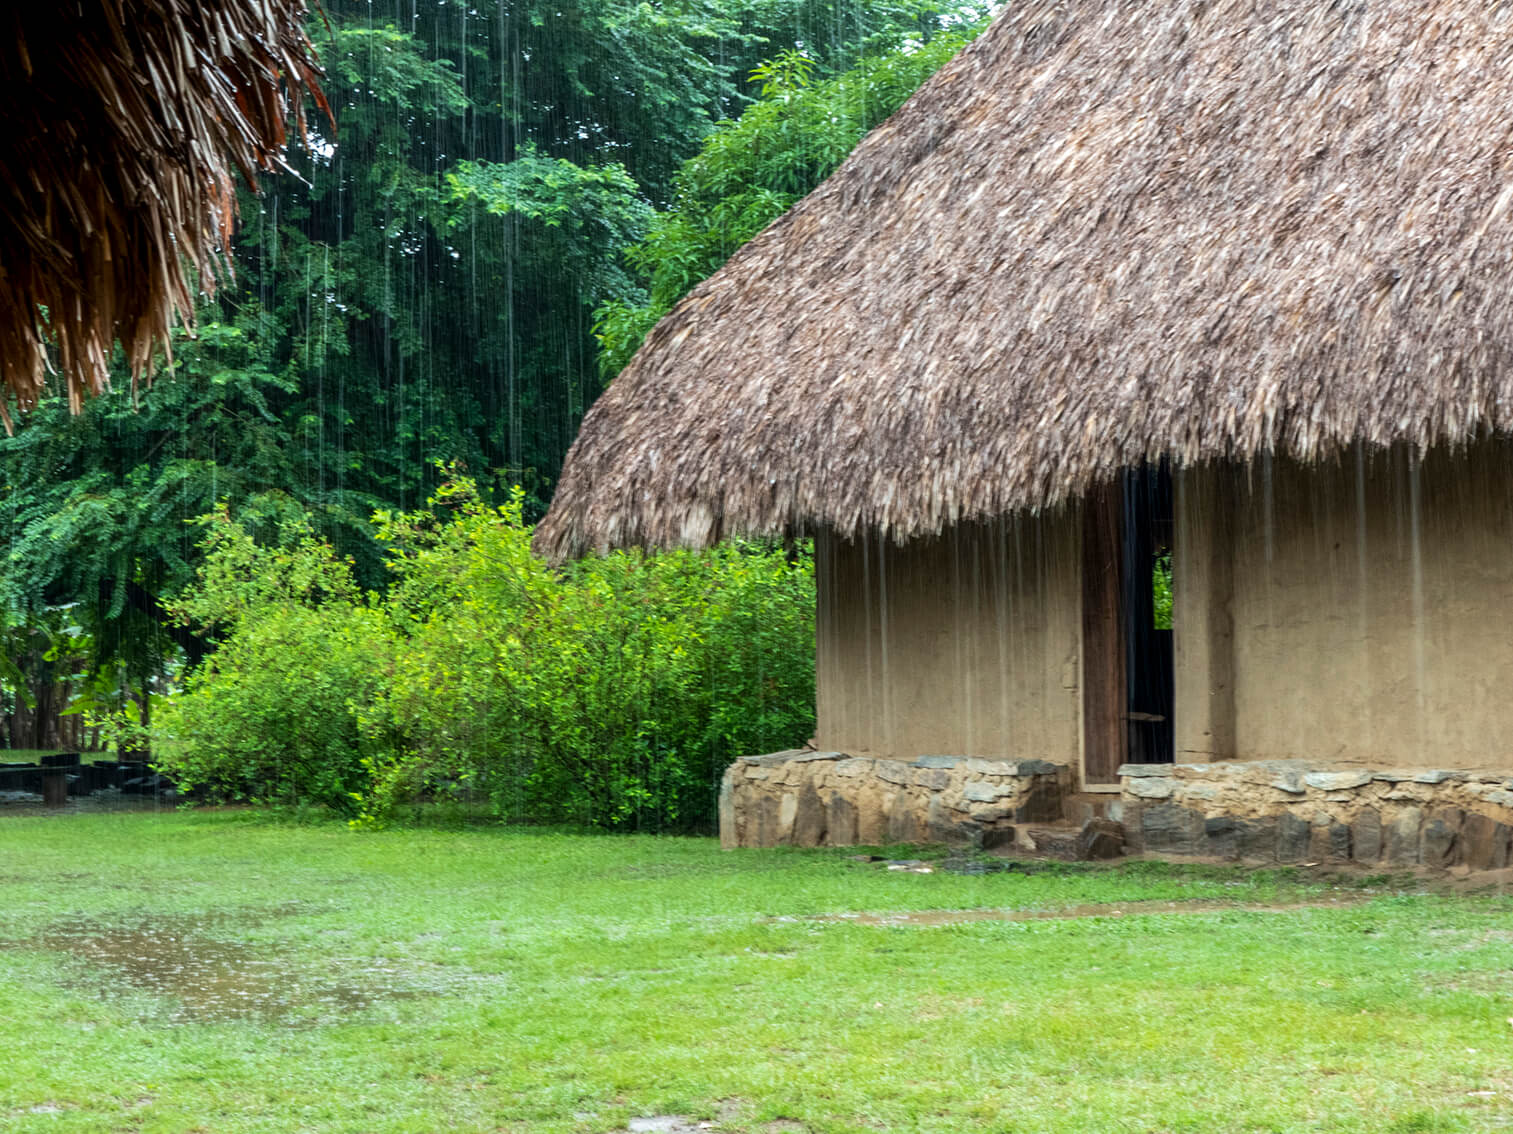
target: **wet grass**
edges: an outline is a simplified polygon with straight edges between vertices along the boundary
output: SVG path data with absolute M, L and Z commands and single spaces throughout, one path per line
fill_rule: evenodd
M 12 817 L 0 824 L 0 1128 L 9 1131 L 611 1131 L 639 1116 L 680 1115 L 734 1131 L 1483 1131 L 1513 1128 L 1513 897 L 1428 892 L 1411 879 L 1316 880 L 1297 873 L 1144 863 L 971 874 L 891 872 L 835 852 L 722 852 L 709 840 L 593 837 L 500 831 L 350 833 L 337 827 L 277 825 L 249 813 L 84 815 L 60 822 Z M 1061 918 L 836 918 L 830 915 L 944 910 L 1069 911 Z M 203 985 L 237 990 L 224 1013 Z

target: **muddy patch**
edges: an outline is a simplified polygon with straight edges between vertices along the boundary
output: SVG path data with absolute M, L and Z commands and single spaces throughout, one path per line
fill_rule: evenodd
M 1256 913 L 1283 913 L 1306 909 L 1345 908 L 1359 903 L 1360 899 L 1338 899 L 1334 900 L 1279 904 L 1241 903 L 1216 901 L 1145 901 L 1083 905 L 1051 910 L 986 909 L 840 913 L 805 917 L 779 917 L 773 921 L 889 927 L 940 927 L 986 922 L 1017 922 L 1115 918 L 1178 914 L 1199 914 L 1233 912 Z
M 368 962 L 341 966 L 340 973 L 324 973 L 300 966 L 279 946 L 238 941 L 229 930 L 254 926 L 273 916 L 286 916 L 295 911 L 282 908 L 257 914 L 226 913 L 196 917 L 158 917 L 120 924 L 80 918 L 56 923 L 29 938 L 5 943 L 5 947 L 61 954 L 75 962 L 70 971 L 77 982 L 109 995 L 146 994 L 162 1006 L 150 1014 L 154 1020 L 171 1023 L 253 1020 L 312 1025 L 367 1009 L 381 1002 L 414 997 L 419 992 L 396 965 Z

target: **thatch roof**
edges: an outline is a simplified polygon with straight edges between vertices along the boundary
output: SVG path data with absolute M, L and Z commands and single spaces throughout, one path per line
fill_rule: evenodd
M 1353 442 L 1431 444 L 1513 425 L 1513 5 L 1495 0 L 1064 0 L 1020 0 L 864 142 L 835 174 L 669 313 L 586 418 L 536 546 L 556 558 L 621 544 L 701 544 L 731 533 L 770 533 L 825 525 L 845 535 L 869 528 L 907 539 L 964 519 L 1057 505 L 1119 469 L 1162 454 L 1184 463 L 1277 451 L 1312 460 Z
M 214 285 L 216 263 L 235 216 L 231 165 L 248 176 L 281 168 L 291 108 L 300 130 L 303 92 L 318 93 L 316 64 L 304 28 L 306 0 L 73 0 L 57 3 L 16 0 L 0 18 L 0 79 L 7 94 L 4 135 L 0 142 L 0 379 L 24 410 L 44 392 L 49 340 L 72 405 L 107 386 L 111 345 L 119 340 L 136 378 L 147 373 L 175 318 L 191 316 L 193 296 L 183 266 L 189 262 L 202 289 Z

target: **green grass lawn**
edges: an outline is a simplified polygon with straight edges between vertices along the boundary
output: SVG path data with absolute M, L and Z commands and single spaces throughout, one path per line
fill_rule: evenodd
M 1147 863 L 978 875 L 893 873 L 834 852 L 721 852 L 712 840 L 581 836 L 496 830 L 351 832 L 339 827 L 282 826 L 246 812 L 7 818 L 0 826 L 0 1129 L 8 1131 L 611 1131 L 640 1116 L 677 1115 L 750 1131 L 1484 1131 L 1513 1127 L 1513 898 L 1424 892 L 1409 880 L 1329 884 L 1297 874 Z M 1079 917 L 920 926 L 817 919 L 835 913 L 986 909 L 1047 911 L 1092 906 Z M 1139 912 L 1141 903 L 1200 902 L 1202 912 Z

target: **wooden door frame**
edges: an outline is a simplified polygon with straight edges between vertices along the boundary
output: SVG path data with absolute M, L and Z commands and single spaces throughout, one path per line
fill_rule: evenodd
M 1081 626 L 1081 791 L 1119 791 L 1118 767 L 1126 761 L 1128 746 L 1128 702 L 1124 613 L 1122 608 L 1123 498 L 1118 478 L 1091 491 L 1084 499 L 1082 508 L 1080 570 Z

